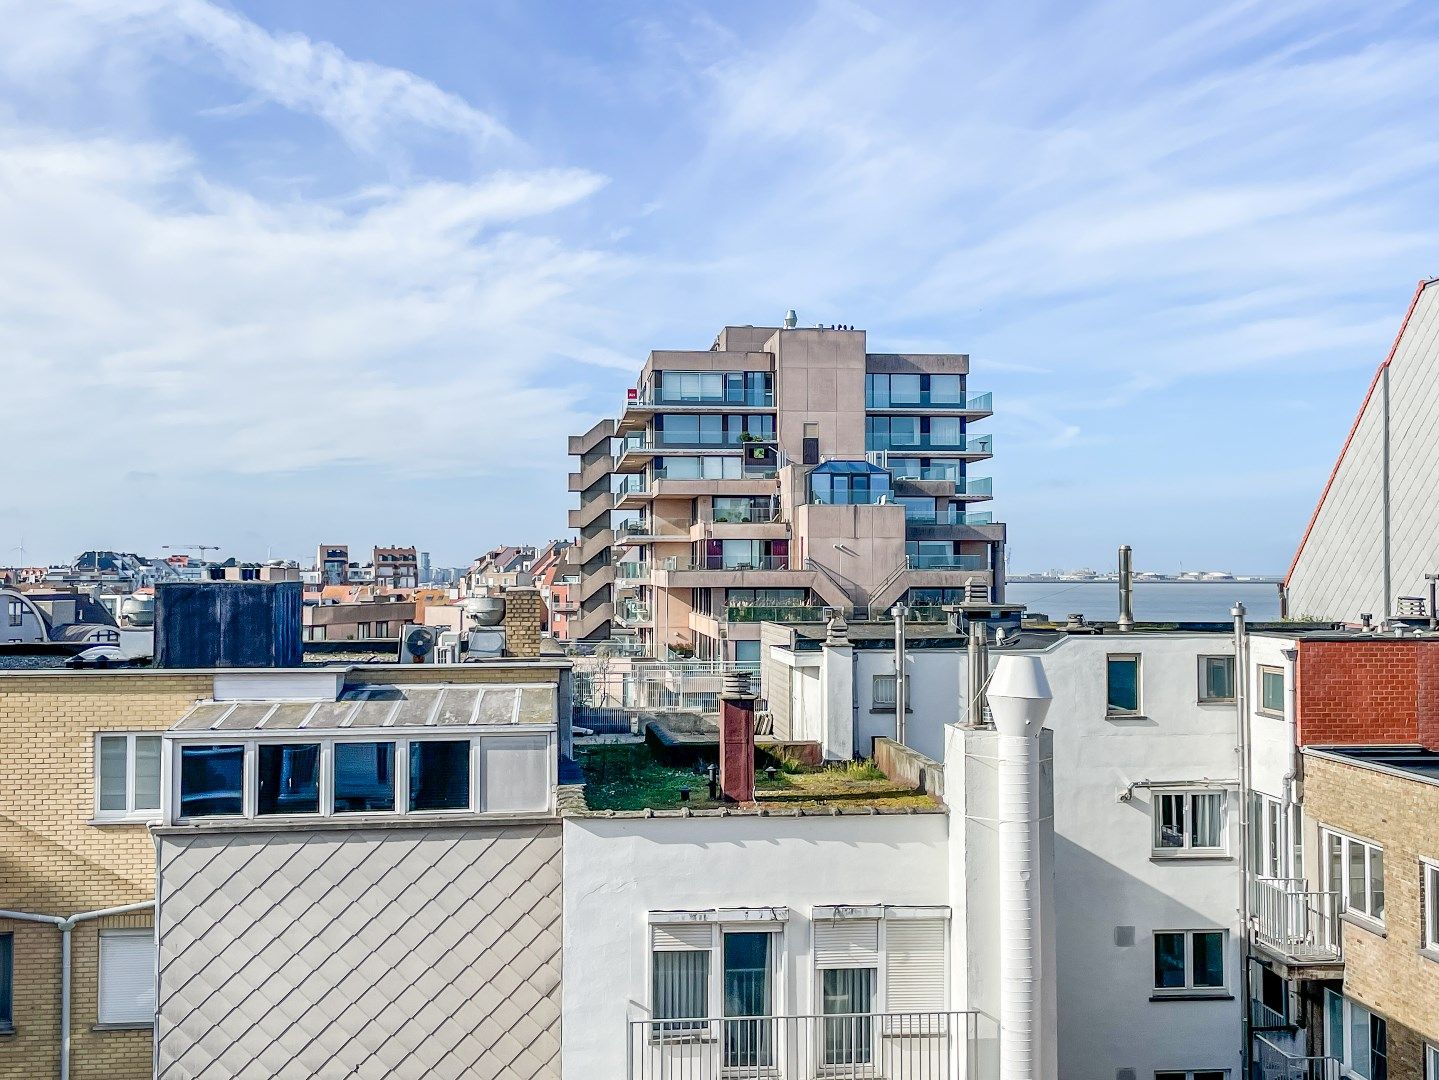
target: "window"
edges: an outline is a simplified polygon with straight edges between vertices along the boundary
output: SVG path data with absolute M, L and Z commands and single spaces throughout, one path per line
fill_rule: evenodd
M 1225 793 L 1212 791 L 1167 792 L 1158 791 L 1154 800 L 1154 854 L 1159 855 L 1176 855 L 1186 853 L 1217 853 L 1225 850 Z
M 1175 994 L 1216 991 L 1225 989 L 1224 954 L 1226 933 L 1222 931 L 1197 930 L 1193 931 L 1156 931 L 1154 936 L 1155 970 L 1154 986 L 1158 993 Z
M 1273 667 L 1261 667 L 1259 671 L 1260 675 L 1260 703 L 1259 710 L 1263 713 L 1283 717 L 1285 710 L 1285 682 L 1283 669 Z
M 260 743 L 257 753 L 258 787 L 256 815 L 299 814 L 315 814 L 319 812 L 319 770 L 320 748 L 319 743 L 301 744 L 282 744 Z
M 1199 658 L 1199 702 L 1232 702 L 1234 698 L 1234 658 L 1229 656 L 1208 656 Z
M 1382 847 L 1324 829 L 1322 834 L 1325 859 L 1324 871 L 1326 892 L 1338 893 L 1342 909 L 1382 923 L 1385 909 L 1383 853 Z
M 127 734 L 116 733 L 97 735 L 96 756 L 96 818 L 111 820 L 147 820 L 157 817 L 160 806 L 161 772 L 160 768 L 162 739 L 157 735 Z
M 98 1020 L 103 1025 L 139 1026 L 153 1024 L 156 1002 L 156 950 L 153 930 L 101 930 L 100 935 Z
M 1287 876 L 1285 872 L 1283 837 L 1284 821 L 1283 808 L 1279 800 L 1252 790 L 1249 795 L 1249 849 L 1247 859 L 1250 872 L 1256 876 L 1267 878 L 1282 878 Z M 1297 807 L 1292 807 L 1291 828 L 1297 833 L 1300 828 Z M 1296 836 L 1293 867 L 1302 867 Z
M 823 1020 L 824 1065 L 868 1065 L 873 1061 L 874 1047 L 873 1021 L 866 1015 L 875 1009 L 874 995 L 879 965 L 879 919 L 817 919 L 813 925 L 815 962 L 819 980 Z
M 8 602 L 7 606 L 8 616 L 8 624 L 12 627 L 22 626 L 24 619 L 25 605 L 20 601 L 13 600 Z
M 1137 714 L 1140 708 L 1140 658 L 1135 655 L 1109 655 L 1107 659 L 1107 709 L 1108 713 Z
M 1155 1073 L 1155 1080 L 1227 1080 L 1228 1074 L 1226 1070 L 1196 1070 L 1180 1071 L 1160 1071 Z
M 244 814 L 243 784 L 244 774 L 244 745 L 189 745 L 180 747 L 180 816 L 185 818 L 211 816 L 235 816 Z
M 1439 1080 L 1439 1048 L 1432 1045 L 1425 1044 L 1425 1065 L 1424 1080 Z
M 422 741 L 413 743 L 410 748 L 410 782 L 409 807 L 411 811 L 424 811 L 466 809 L 470 806 L 470 742 L 466 741 Z
M 892 674 L 878 674 L 873 676 L 872 683 L 872 709 L 878 711 L 893 711 L 896 707 L 897 698 L 896 683 L 896 676 Z
M 373 812 L 387 812 L 395 810 L 395 744 L 391 742 L 336 742 L 334 749 L 334 813 Z
M 1423 921 L 1422 936 L 1423 948 L 1429 951 L 1439 953 L 1439 864 L 1420 861 L 1421 879 L 1421 916 Z M 1438 1074 L 1433 1080 L 1439 1080 Z
M 1387 1080 L 1387 1021 L 1363 1006 L 1333 991 L 1325 991 L 1325 1055 L 1338 1059 L 1346 1073 L 1361 1080 Z
M 713 929 L 709 923 L 658 925 L 652 927 L 651 1014 L 657 1020 L 672 1022 L 656 1025 L 656 1034 L 679 1033 L 706 1029 L 704 1018 L 709 1016 L 709 985 Z
M 0 934 L 0 1031 L 8 1031 L 13 1029 L 13 933 Z

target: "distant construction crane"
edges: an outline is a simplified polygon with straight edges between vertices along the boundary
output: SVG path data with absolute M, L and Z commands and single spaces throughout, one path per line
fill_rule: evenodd
M 200 560 L 204 560 L 206 551 L 220 551 L 220 545 L 194 544 L 166 544 L 161 546 L 166 550 L 198 551 Z

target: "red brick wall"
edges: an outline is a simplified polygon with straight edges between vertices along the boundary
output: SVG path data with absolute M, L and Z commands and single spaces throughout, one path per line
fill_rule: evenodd
M 1300 745 L 1347 744 L 1419 744 L 1439 750 L 1439 641 L 1385 639 L 1369 641 L 1299 641 L 1295 688 L 1297 736 Z

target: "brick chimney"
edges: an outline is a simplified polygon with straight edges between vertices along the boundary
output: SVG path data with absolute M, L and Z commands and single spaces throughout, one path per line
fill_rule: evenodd
M 755 698 L 750 692 L 748 672 L 727 672 L 721 696 L 720 735 L 720 781 L 722 800 L 728 802 L 750 802 L 754 801 L 755 781 L 754 763 L 755 755 Z
M 531 586 L 515 586 L 503 589 L 503 597 L 505 604 L 503 622 L 506 655 L 518 658 L 538 658 L 540 654 L 542 607 L 539 590 Z

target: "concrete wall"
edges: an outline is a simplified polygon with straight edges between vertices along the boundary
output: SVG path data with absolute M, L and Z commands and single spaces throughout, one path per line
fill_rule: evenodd
M 786 906 L 791 915 L 781 935 L 783 960 L 775 1010 L 787 1014 L 816 1012 L 810 916 L 815 905 L 854 904 L 942 905 L 948 903 L 948 857 L 946 817 L 938 814 L 861 817 L 567 818 L 564 823 L 565 1077 L 624 1077 L 627 1019 L 642 1016 L 630 1003 L 649 1004 L 648 911 L 711 909 L 729 906 Z
M 864 385 L 866 336 L 863 331 L 795 330 L 776 331 L 766 348 L 776 357 L 777 436 L 781 449 L 797 462 L 802 459 L 804 422 L 818 424 L 821 456 L 860 458 L 864 453 Z
M 1344 993 L 1388 1019 L 1389 1077 L 1393 1080 L 1424 1080 L 1422 1041 L 1439 1046 L 1439 958 L 1421 952 L 1420 858 L 1439 862 L 1439 786 L 1305 753 L 1305 811 L 1314 826 L 1325 825 L 1380 844 L 1384 848 L 1385 914 L 1383 935 L 1349 920 L 1343 924 Z
M 145 823 L 95 825 L 95 734 L 102 731 L 162 731 L 180 718 L 195 700 L 211 695 L 211 676 L 151 672 L 38 674 L 10 672 L 0 678 L 0 908 L 59 916 L 149 900 L 154 896 L 154 849 Z M 52 926 L 0 919 L 0 933 L 14 933 L 14 1034 L 0 1036 L 0 1080 L 27 1080 L 56 1075 L 59 1049 L 60 934 Z M 72 1076 L 78 1080 L 140 1080 L 151 1075 L 151 1030 L 98 1030 L 98 934 L 101 929 L 149 926 L 149 913 L 80 924 L 73 933 Z
M 1355 622 L 1364 611 L 1381 618 L 1391 611 L 1395 595 L 1428 595 L 1424 573 L 1437 571 L 1432 538 L 1439 530 L 1439 502 L 1432 495 L 1439 477 L 1439 289 L 1433 281 L 1422 285 L 1386 363 L 1381 367 L 1338 462 L 1289 575 L 1289 614 Z M 1390 564 L 1390 586 L 1386 597 L 1384 568 L 1386 548 Z M 1387 453 L 1388 513 L 1385 507 Z
M 158 1066 L 159 1080 L 300 1080 L 314 1077 L 379 1078 L 435 1076 L 455 1080 L 549 1080 L 560 1076 L 561 833 L 559 824 L 516 824 L 506 826 L 302 828 L 228 830 L 164 829 L 157 834 L 160 864 Z

